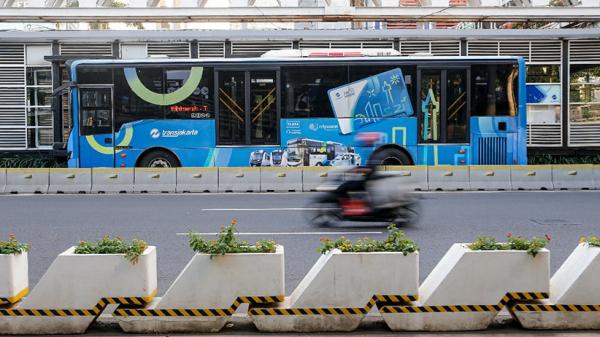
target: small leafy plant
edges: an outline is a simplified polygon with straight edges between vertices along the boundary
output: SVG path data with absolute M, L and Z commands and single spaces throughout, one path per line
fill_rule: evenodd
M 317 249 L 321 254 L 325 254 L 333 249 L 338 249 L 343 252 L 400 252 L 406 255 L 415 252 L 419 250 L 418 245 L 412 240 L 407 237 L 405 233 L 397 228 L 395 224 L 392 224 L 387 228 L 389 232 L 388 237 L 384 240 L 376 240 L 368 238 L 363 238 L 353 242 L 343 236 L 334 241 L 327 238 L 322 238 L 320 247 Z
M 276 243 L 273 241 L 258 241 L 253 245 L 246 241 L 239 240 L 236 235 L 235 225 L 237 224 L 237 220 L 233 219 L 228 226 L 222 226 L 216 240 L 207 240 L 197 233 L 189 233 L 188 236 L 189 245 L 192 250 L 197 253 L 210 254 L 211 258 L 218 255 L 222 255 L 234 253 L 275 253 L 276 249 Z
M 595 236 L 590 236 L 592 237 L 583 237 L 580 239 L 580 243 L 586 243 L 590 246 L 596 247 L 600 247 L 600 240 L 599 238 Z
M 14 254 L 16 255 L 21 254 L 30 250 L 30 246 L 31 245 L 19 242 L 14 234 L 10 234 L 7 241 L 0 240 L 0 255 L 7 255 Z
M 547 233 L 543 238 L 533 237 L 530 239 L 520 236 L 513 236 L 512 233 L 507 233 L 507 242 L 497 242 L 496 237 L 484 236 L 477 237 L 475 241 L 467 246 L 472 250 L 522 250 L 527 252 L 534 257 L 538 254 L 541 249 L 545 248 L 552 238 Z
M 119 237 L 110 238 L 109 236 L 104 236 L 102 239 L 96 242 L 80 241 L 76 247 L 74 253 L 77 254 L 124 254 L 127 259 L 133 263 L 137 263 L 140 257 L 148 246 L 145 241 L 135 239 L 128 243 L 123 240 Z

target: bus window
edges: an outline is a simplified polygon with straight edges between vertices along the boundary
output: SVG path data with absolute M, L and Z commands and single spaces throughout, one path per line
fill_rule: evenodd
M 106 88 L 80 88 L 80 109 L 81 113 L 80 124 L 81 135 L 109 134 L 112 133 L 112 89 L 108 87 Z
M 421 74 L 421 92 L 420 109 L 423 116 L 421 120 L 422 125 L 421 140 L 425 142 L 439 142 L 441 139 L 441 115 L 442 111 L 441 100 L 441 72 L 437 70 L 423 70 Z
M 115 132 L 118 132 L 123 124 L 143 119 L 145 120 L 152 119 L 164 119 L 164 110 L 162 106 L 157 105 L 147 102 L 132 91 L 125 77 L 123 68 L 118 68 L 114 70 L 115 96 Z M 163 72 L 162 68 L 138 68 L 137 73 L 140 80 L 149 90 L 159 93 L 163 93 L 162 82 Z
M 405 84 L 412 102 L 414 111 L 418 110 L 414 106 L 415 98 L 414 100 L 416 87 L 414 80 L 416 80 L 416 66 L 402 65 L 384 65 L 386 66 L 378 65 L 351 65 L 349 70 L 350 78 L 350 82 L 356 81 L 375 75 L 397 68 L 401 68 L 402 72 L 404 76 Z
M 471 68 L 471 97 L 472 95 L 471 112 L 471 116 L 516 116 L 517 112 L 518 94 L 518 82 L 517 78 L 518 72 L 518 66 L 515 64 L 486 64 L 484 65 L 473 65 Z
M 82 67 L 77 70 L 77 84 L 113 84 L 113 72 L 111 68 L 101 67 L 103 68 Z
M 348 83 L 347 66 L 304 66 L 302 67 L 282 67 L 283 95 L 283 113 L 286 118 L 317 118 L 321 117 L 330 118 L 334 116 L 328 96 L 327 92 L 328 90 L 342 85 Z
M 188 97 L 177 103 L 166 107 L 166 119 L 207 119 L 214 118 L 213 82 L 214 82 L 213 68 L 209 67 L 203 67 L 201 80 L 194 92 Z M 189 67 L 180 69 L 165 69 L 165 75 L 166 93 L 171 93 L 181 88 L 189 78 L 191 70 Z

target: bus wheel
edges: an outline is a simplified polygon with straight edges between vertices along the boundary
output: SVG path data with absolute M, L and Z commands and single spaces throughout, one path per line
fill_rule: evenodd
M 167 151 L 161 150 L 155 150 L 150 152 L 143 156 L 139 163 L 138 167 L 161 168 L 179 167 L 179 163 L 178 159 L 171 153 Z
M 411 161 L 410 157 L 401 151 L 393 148 L 387 148 L 376 152 L 372 155 L 371 160 L 374 163 L 378 165 L 399 165 L 401 166 L 412 165 L 412 161 Z

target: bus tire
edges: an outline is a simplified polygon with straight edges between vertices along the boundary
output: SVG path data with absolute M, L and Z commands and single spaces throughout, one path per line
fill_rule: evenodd
M 370 159 L 371 163 L 378 165 L 396 165 L 403 166 L 412 165 L 412 161 L 410 157 L 405 153 L 397 149 L 393 148 L 385 148 L 373 153 Z
M 164 150 L 153 150 L 143 155 L 143 156 L 139 161 L 137 167 L 162 168 L 180 167 L 179 161 L 176 156 L 172 153 L 168 151 Z

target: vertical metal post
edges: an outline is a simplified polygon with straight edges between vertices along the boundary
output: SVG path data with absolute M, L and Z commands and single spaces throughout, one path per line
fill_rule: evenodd
M 562 149 L 568 149 L 568 145 L 569 139 L 568 135 L 569 133 L 569 92 L 570 88 L 569 49 L 569 42 L 563 39 L 562 44 L 561 79 L 562 94 L 561 101 L 561 118 L 562 140 Z
M 199 47 L 198 40 L 195 39 L 190 42 L 190 57 L 193 59 L 195 59 L 199 57 Z
M 53 139 L 54 143 L 59 143 L 63 142 L 63 133 L 64 125 L 63 127 L 62 104 L 62 95 L 55 95 L 52 99 L 53 127 Z M 61 67 L 61 61 L 51 61 L 52 82 L 53 90 L 57 88 L 61 85 L 62 80 Z M 60 47 L 58 41 L 52 41 L 52 56 L 59 56 L 60 52 Z

